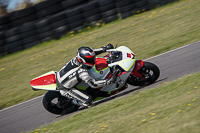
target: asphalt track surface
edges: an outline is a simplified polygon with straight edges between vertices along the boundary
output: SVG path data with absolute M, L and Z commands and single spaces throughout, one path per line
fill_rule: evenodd
M 146 87 L 142 87 L 130 86 L 119 94 L 115 95 L 97 103 L 97 104 L 101 104 L 116 98 L 120 96 L 125 96 L 129 93 L 133 92 L 134 91 L 141 91 L 152 88 L 161 84 L 165 82 L 174 80 L 179 78 L 185 76 L 195 73 L 200 72 L 200 41 L 187 45 L 183 47 L 173 50 L 157 56 L 155 56 L 144 61 L 148 61 L 154 63 L 160 68 L 161 74 L 157 82 L 151 85 Z M 55 115 L 48 112 L 43 108 L 42 101 L 42 97 L 44 96 L 41 96 L 25 102 L 8 108 L 4 109 L 0 111 L 0 133 L 18 133 L 28 131 L 39 128 L 39 127 L 43 125 L 47 125 L 52 122 L 70 116 L 71 114 L 63 116 Z M 76 112 L 74 113 L 79 113 L 81 110 Z

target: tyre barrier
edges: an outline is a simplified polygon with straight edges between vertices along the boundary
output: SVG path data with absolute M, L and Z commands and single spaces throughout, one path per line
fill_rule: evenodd
M 116 20 L 120 18 L 124 19 L 135 14 L 136 13 L 140 13 L 154 8 L 160 5 L 161 6 L 178 0 L 123 0 L 46 0 L 35 5 L 24 9 L 12 12 L 4 16 L 0 17 L 0 56 L 13 53 L 36 45 L 39 43 L 47 41 L 53 39 L 61 39 L 62 35 L 66 34 L 71 31 L 77 32 L 83 28 L 90 26 L 92 26 L 98 22 L 103 23 L 109 23 Z

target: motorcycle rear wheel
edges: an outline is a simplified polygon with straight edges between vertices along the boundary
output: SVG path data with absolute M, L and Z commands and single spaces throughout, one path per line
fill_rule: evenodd
M 143 67 L 139 70 L 137 71 L 142 75 L 142 79 L 141 79 L 135 75 L 130 75 L 127 80 L 127 83 L 131 85 L 138 86 L 145 86 L 149 85 L 153 83 L 158 79 L 160 75 L 160 71 L 158 67 L 154 64 L 149 62 L 144 62 L 144 63 Z
M 75 111 L 78 110 L 79 106 L 71 104 L 71 100 L 68 99 L 62 96 L 61 95 L 59 91 L 49 91 L 44 95 L 43 100 L 43 105 L 46 110 L 54 114 L 67 114 Z

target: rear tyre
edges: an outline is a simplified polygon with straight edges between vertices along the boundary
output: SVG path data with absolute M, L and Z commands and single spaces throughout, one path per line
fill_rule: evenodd
M 138 86 L 145 86 L 149 85 L 153 83 L 159 78 L 160 72 L 159 68 L 154 64 L 149 62 L 144 62 L 144 63 L 143 67 L 139 70 L 137 71 L 142 75 L 142 79 L 141 79 L 134 75 L 130 75 L 127 80 L 127 83 L 131 85 Z
M 43 105 L 46 110 L 54 114 L 65 114 L 73 112 L 77 110 L 78 110 L 79 106 L 71 104 L 71 100 L 68 99 L 62 96 L 61 95 L 59 91 L 49 91 L 44 95 L 43 100 Z

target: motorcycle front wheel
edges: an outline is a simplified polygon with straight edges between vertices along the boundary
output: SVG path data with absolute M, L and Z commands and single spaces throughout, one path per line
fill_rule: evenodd
M 75 105 L 71 103 L 71 100 L 70 100 L 65 97 L 61 96 L 60 92 L 58 91 L 49 91 L 44 95 L 43 100 L 43 105 L 46 110 L 54 114 L 65 114 L 73 112 L 77 110 L 78 110 L 79 106 Z
M 154 64 L 149 62 L 144 62 L 144 63 L 143 67 L 139 70 L 137 71 L 142 75 L 142 79 L 141 79 L 135 75 L 130 75 L 127 80 L 127 83 L 131 85 L 138 86 L 145 86 L 149 85 L 153 83 L 158 79 L 160 75 L 160 71 L 158 67 Z

